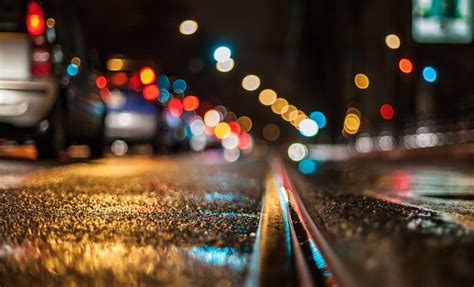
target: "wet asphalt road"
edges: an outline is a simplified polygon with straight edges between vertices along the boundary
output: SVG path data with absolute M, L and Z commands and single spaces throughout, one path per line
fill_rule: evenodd
M 238 286 L 243 284 L 248 266 L 258 224 L 266 167 L 265 160 L 245 159 L 233 164 L 226 163 L 215 154 L 193 156 L 113 158 L 61 166 L 55 166 L 51 163 L 20 162 L 12 160 L 1 160 L 0 167 L 0 286 L 224 286 Z
M 454 161 L 441 163 L 395 162 L 376 160 L 360 160 L 340 163 L 328 163 L 320 165 L 315 174 L 303 177 L 290 168 L 290 175 L 301 195 L 310 215 L 342 262 L 355 283 L 360 286 L 474 286 L 474 177 L 472 164 L 462 164 Z

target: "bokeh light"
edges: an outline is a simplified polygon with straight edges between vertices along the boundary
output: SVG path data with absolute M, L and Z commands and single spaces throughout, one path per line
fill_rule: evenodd
M 199 98 L 195 96 L 186 96 L 183 100 L 183 109 L 186 111 L 193 111 L 198 109 L 200 104 Z
M 170 94 L 168 90 L 164 88 L 160 89 L 160 92 L 158 97 L 158 101 L 161 103 L 165 103 L 169 101 L 170 99 Z
M 297 111 L 297 115 L 293 121 L 291 122 L 294 127 L 299 128 L 300 122 L 308 118 L 306 114 L 303 112 L 299 110 Z
M 297 112 L 297 108 L 295 106 L 291 105 L 289 105 L 287 111 L 282 114 L 281 113 L 282 118 L 286 121 L 292 121 L 296 118 L 298 114 Z M 295 112 L 297 113 L 292 113 Z
M 213 55 L 215 60 L 218 62 L 224 62 L 228 61 L 231 57 L 231 51 L 228 47 L 224 46 L 220 46 L 222 47 L 219 47 L 215 50 Z
M 381 117 L 386 120 L 390 120 L 392 119 L 394 115 L 394 111 L 393 107 L 389 104 L 383 104 L 380 108 L 379 112 Z
M 255 75 L 251 74 L 246 76 L 245 76 L 242 81 L 242 86 L 245 90 L 250 91 L 254 91 L 258 89 L 260 87 L 261 81 L 259 77 Z
M 173 91 L 176 93 L 180 94 L 185 92 L 187 88 L 187 86 L 186 82 L 182 79 L 177 79 L 179 80 L 175 80 L 173 84 Z
M 156 80 L 156 76 L 154 70 L 149 67 L 144 67 L 140 70 L 139 74 L 140 80 L 143 85 L 147 85 L 150 84 Z
M 183 113 L 183 106 L 181 100 L 177 99 L 178 98 L 175 98 L 171 99 L 168 105 L 168 107 L 170 114 L 174 117 L 180 117 Z
M 394 34 L 390 34 L 386 36 L 385 41 L 386 45 L 391 49 L 398 49 L 400 46 L 400 40 L 398 36 Z
M 325 127 L 327 123 L 327 121 L 326 117 L 323 112 L 317 111 L 315 111 L 310 114 L 310 118 L 316 122 L 318 126 L 319 129 L 321 129 Z
M 209 127 L 214 127 L 218 125 L 221 119 L 220 115 L 218 111 L 212 109 L 212 110 L 207 111 L 204 116 L 204 120 L 205 124 Z
M 304 119 L 299 123 L 298 128 L 300 132 L 303 136 L 309 137 L 313 137 L 314 136 L 318 133 L 319 129 L 317 124 L 316 121 L 315 121 L 311 119 Z
M 283 98 L 278 98 L 271 106 L 272 111 L 277 114 L 281 114 L 285 113 L 288 109 L 289 106 L 288 101 Z
M 198 23 L 196 21 L 192 20 L 186 20 L 182 22 L 181 23 L 179 27 L 179 32 L 184 35 L 189 35 L 193 34 L 197 31 L 198 27 Z
M 306 174 L 311 174 L 315 172 L 317 166 L 316 161 L 315 161 L 311 159 L 302 159 L 298 164 L 298 169 L 301 173 Z
M 365 74 L 359 73 L 354 77 L 354 82 L 357 88 L 358 87 L 360 89 L 367 89 L 369 86 L 369 79 Z
M 243 132 L 249 132 L 251 130 L 252 126 L 252 122 L 250 118 L 246 116 L 242 116 L 238 118 L 237 121 L 239 124 Z
M 399 61 L 399 68 L 402 72 L 407 74 L 411 73 L 413 69 L 413 65 L 411 61 L 409 59 L 403 58 Z
M 269 106 L 275 103 L 277 99 L 277 95 L 275 91 L 271 89 L 265 89 L 261 91 L 259 95 L 259 99 L 260 103 L 264 105 Z
M 122 86 L 126 84 L 128 80 L 128 77 L 126 73 L 122 72 L 116 72 L 118 73 L 114 73 L 110 78 L 111 83 L 118 86 Z
M 294 143 L 290 145 L 288 149 L 288 155 L 291 160 L 296 161 L 300 161 L 306 157 L 307 157 L 308 154 L 308 150 L 306 146 L 300 143 Z
M 190 128 L 191 132 L 194 136 L 198 136 L 203 134 L 205 130 L 205 125 L 203 121 L 199 118 L 195 119 L 190 123 Z
M 280 135 L 280 130 L 278 126 L 274 124 L 268 124 L 263 128 L 262 133 L 263 137 L 268 141 L 274 141 L 278 139 Z
M 67 66 L 67 74 L 72 77 L 76 76 L 79 72 L 79 68 L 76 64 L 72 64 L 72 63 Z
M 344 127 L 343 131 L 348 134 L 352 135 L 357 133 L 360 127 L 360 117 L 356 114 L 352 113 L 348 113 L 345 118 L 344 123 Z
M 145 99 L 150 100 L 155 100 L 158 98 L 159 94 L 159 90 L 157 86 L 155 85 L 147 85 L 149 86 L 145 86 L 143 90 L 143 95 Z
M 429 66 L 425 66 L 422 72 L 423 77 L 425 81 L 431 83 L 435 82 L 437 78 L 437 74 L 436 70 L 433 67 Z
M 240 150 L 236 148 L 234 149 L 225 149 L 224 152 L 224 157 L 226 161 L 230 162 L 234 162 L 238 160 L 240 156 Z
M 220 72 L 228 72 L 232 70 L 235 64 L 233 59 L 231 57 L 230 59 L 224 62 L 217 62 L 216 65 L 216 69 Z
M 108 70 L 113 71 L 119 71 L 123 68 L 124 64 L 124 63 L 122 59 L 109 59 L 106 64 Z
M 71 63 L 77 65 L 79 67 L 81 64 L 81 59 L 78 57 L 74 57 L 71 59 Z
M 231 128 L 229 124 L 225 122 L 219 122 L 215 127 L 214 132 L 216 137 L 221 140 L 226 138 L 230 136 L 231 134 Z
M 99 76 L 98 78 L 97 76 L 96 82 L 96 86 L 100 89 L 102 89 L 106 87 L 107 85 L 107 79 L 103 76 Z
M 238 122 L 234 121 L 230 122 L 229 123 L 229 124 L 231 128 L 232 133 L 239 135 L 240 134 L 242 130 L 241 127 Z
M 158 78 L 157 82 L 159 87 L 162 88 L 169 89 L 170 87 L 170 82 L 169 78 L 165 75 L 160 75 Z
M 239 136 L 239 141 L 238 148 L 242 150 L 246 150 L 252 147 L 252 142 L 253 142 L 252 138 L 248 133 L 244 132 L 242 132 Z
M 238 147 L 239 141 L 239 136 L 233 133 L 230 133 L 230 135 L 223 139 L 222 140 L 222 147 L 226 149 L 234 149 Z

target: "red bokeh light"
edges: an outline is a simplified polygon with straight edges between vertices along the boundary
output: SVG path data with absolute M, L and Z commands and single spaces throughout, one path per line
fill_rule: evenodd
M 251 136 L 247 133 L 246 132 L 242 132 L 239 137 L 239 141 L 238 148 L 241 150 L 246 150 L 250 148 L 252 144 L 252 140 Z
M 183 106 L 182 102 L 178 99 L 176 98 L 172 98 L 174 99 L 171 99 L 168 105 L 168 108 L 172 116 L 176 117 L 180 117 L 183 113 Z
M 230 122 L 229 124 L 231 128 L 231 132 L 237 135 L 239 135 L 241 132 L 241 128 L 239 124 L 237 122 L 233 121 L 234 122 Z
M 43 34 L 45 29 L 45 23 L 44 18 L 43 11 L 41 7 L 37 2 L 33 1 L 32 1 L 28 4 L 27 11 L 26 23 L 27 29 L 29 34 L 33 36 L 39 36 Z
M 107 79 L 103 76 L 98 76 L 96 80 L 96 84 L 99 89 L 102 89 L 106 87 L 107 85 Z
M 122 86 L 126 84 L 128 79 L 128 77 L 126 73 L 122 72 L 118 72 L 114 74 L 110 77 L 110 79 L 111 83 L 118 86 Z
M 139 91 L 141 89 L 142 85 L 138 74 L 134 74 L 130 79 L 129 84 L 131 89 L 136 90 L 134 91 Z
M 412 72 L 413 69 L 413 65 L 411 61 L 405 58 L 402 58 L 399 62 L 399 68 L 402 72 L 407 74 Z
M 102 99 L 106 100 L 109 96 L 110 94 L 110 90 L 107 88 L 103 89 L 100 90 L 100 94 L 102 98 Z
M 393 118 L 394 114 L 394 110 L 392 106 L 388 104 L 385 104 L 380 107 L 380 115 L 383 119 L 387 120 L 391 120 Z
M 150 100 L 155 100 L 158 98 L 159 94 L 159 90 L 157 86 L 155 85 L 147 85 L 143 90 L 143 95 L 145 99 Z
M 198 97 L 194 96 L 186 96 L 183 100 L 182 104 L 185 111 L 193 111 L 199 108 L 200 101 L 199 101 Z

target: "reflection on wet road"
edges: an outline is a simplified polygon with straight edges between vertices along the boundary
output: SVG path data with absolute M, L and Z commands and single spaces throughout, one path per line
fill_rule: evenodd
M 205 156 L 197 156 L 191 159 L 187 157 L 176 157 L 107 159 L 86 163 L 78 163 L 67 166 L 50 168 L 38 168 L 34 172 L 24 173 L 12 182 L 10 174 L 2 175 L 0 185 L 0 286 L 32 285 L 65 286 L 91 285 L 96 286 L 145 286 L 158 285 L 191 286 L 222 286 L 241 285 L 248 266 L 259 218 L 261 195 L 265 170 L 265 164 L 251 159 L 240 161 L 232 165 L 206 160 Z

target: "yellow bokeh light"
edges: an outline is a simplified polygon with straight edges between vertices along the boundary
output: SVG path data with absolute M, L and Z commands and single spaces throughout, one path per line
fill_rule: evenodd
M 264 105 L 269 106 L 275 103 L 277 99 L 277 95 L 275 91 L 271 89 L 266 89 L 262 91 L 261 91 L 259 95 L 259 99 L 260 103 Z
M 262 134 L 264 138 L 268 141 L 274 141 L 278 139 L 280 135 L 280 130 L 278 126 L 274 124 L 267 124 L 263 129 Z
M 198 23 L 196 21 L 192 20 L 186 20 L 182 22 L 179 27 L 179 32 L 184 35 L 189 35 L 193 34 L 197 31 L 198 27 Z
M 360 127 L 360 119 L 358 115 L 352 113 L 348 113 L 345 118 L 344 123 L 344 129 L 343 129 L 345 133 L 350 134 L 352 135 L 357 133 Z
M 78 57 L 74 57 L 71 59 L 71 63 L 74 64 L 79 67 L 81 64 L 81 59 Z
M 369 79 L 365 74 L 359 73 L 354 77 L 354 79 L 355 85 L 360 89 L 367 89 L 369 86 Z
M 259 88 L 261 81 L 259 77 L 251 74 L 244 77 L 242 81 L 242 86 L 245 90 L 250 91 L 254 91 Z
M 123 68 L 124 62 L 123 64 L 123 60 L 119 59 L 109 59 L 106 64 L 108 70 L 113 71 L 119 71 Z
M 308 116 L 301 111 L 298 111 L 298 113 L 295 119 L 291 122 L 294 127 L 298 129 L 301 122 L 302 121 L 308 118 Z
M 281 114 L 285 113 L 288 110 L 289 106 L 288 101 L 283 98 L 278 98 L 272 105 L 271 107 L 273 112 L 277 114 Z
M 290 121 L 294 120 L 297 116 L 298 115 L 296 106 L 290 105 L 289 104 L 287 111 L 285 113 L 281 114 L 281 117 L 286 121 Z M 294 113 L 295 112 L 297 113 Z
M 247 132 L 251 130 L 253 124 L 250 118 L 246 116 L 242 116 L 238 118 L 237 121 L 239 124 L 242 130 L 242 131 Z
M 222 123 L 218 123 L 214 129 L 215 136 L 219 139 L 224 139 L 230 136 L 231 132 L 231 128 L 229 124 L 225 122 L 220 122 Z
M 53 18 L 48 18 L 46 22 L 47 27 L 49 28 L 53 28 L 55 25 L 55 19 Z
M 394 34 L 390 34 L 386 36 L 385 41 L 386 45 L 391 49 L 398 49 L 400 46 L 400 40 L 398 36 Z
M 155 75 L 154 71 L 150 68 L 143 68 L 140 72 L 139 76 L 142 83 L 145 85 L 151 84 L 155 79 L 156 76 Z
M 206 125 L 210 127 L 214 127 L 218 125 L 220 121 L 220 115 L 218 111 L 214 110 L 208 110 L 204 116 L 204 121 Z

